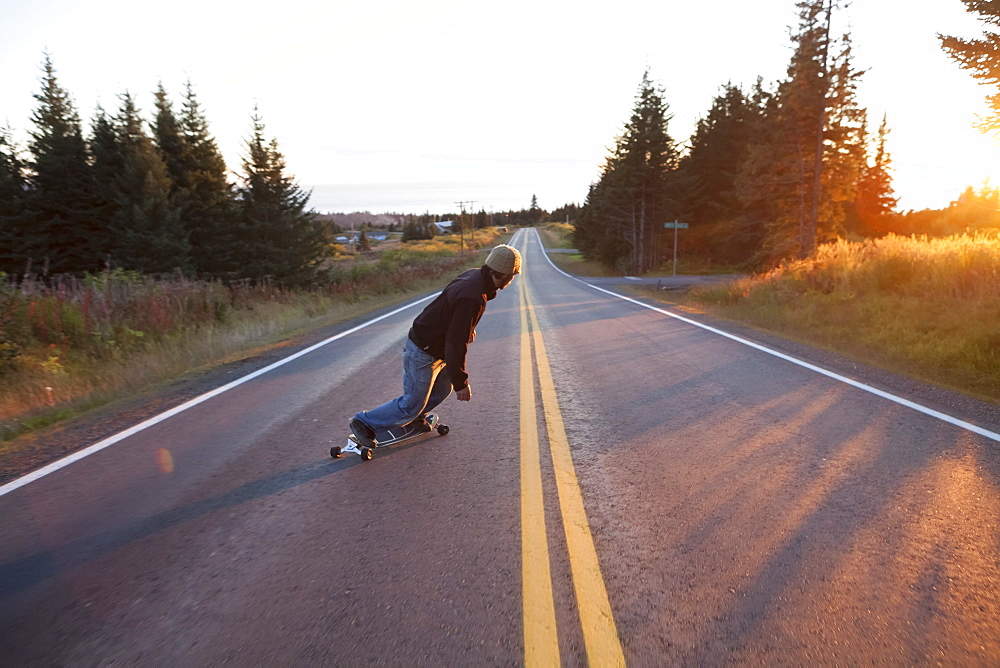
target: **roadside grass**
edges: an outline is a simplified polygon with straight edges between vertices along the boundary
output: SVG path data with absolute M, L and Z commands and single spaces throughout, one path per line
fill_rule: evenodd
M 1000 232 L 984 232 L 940 238 L 890 236 L 863 242 L 838 241 L 821 247 L 814 258 L 786 263 L 769 272 L 720 285 L 695 287 L 685 295 L 671 295 L 673 302 L 700 308 L 706 312 L 788 338 L 833 350 L 848 357 L 1000 404 Z
M 575 275 L 590 277 L 611 277 L 622 276 L 619 272 L 608 269 L 599 263 L 587 260 L 580 253 L 566 253 L 558 252 L 549 254 L 549 258 L 562 270 Z M 735 274 L 745 272 L 742 268 L 711 263 L 701 258 L 679 257 L 677 264 L 677 274 L 690 275 Z M 566 223 L 549 223 L 539 229 L 543 245 L 548 249 L 574 249 L 572 237 L 573 226 Z M 672 258 L 643 275 L 647 277 L 664 277 L 673 275 L 674 271 Z
M 78 279 L 28 280 L 15 284 L 0 276 L 0 456 L 16 448 L 18 437 L 62 422 L 125 397 L 140 395 L 167 381 L 250 356 L 292 337 L 340 323 L 442 287 L 459 271 L 483 263 L 475 248 L 491 244 L 498 235 L 495 230 L 478 230 L 465 236 L 466 253 L 458 253 L 459 239 L 441 238 L 335 259 L 326 268 L 329 276 L 323 286 L 308 290 L 288 290 L 265 283 L 257 284 L 196 281 L 179 277 L 160 281 L 121 271 Z
M 548 256 L 553 263 L 562 270 L 571 274 L 586 277 L 610 277 L 617 276 L 620 274 L 608 270 L 598 263 L 586 260 L 581 254 L 557 253 L 549 253 Z
M 539 229 L 540 236 L 542 237 L 543 244 L 546 248 L 563 249 L 573 249 L 574 247 L 572 238 L 573 226 L 567 223 L 549 223 Z
M 580 253 L 568 253 L 559 252 L 547 254 L 549 258 L 558 267 L 568 273 L 581 276 L 592 277 L 611 277 L 619 274 L 608 270 L 597 262 L 586 260 Z M 566 223 L 548 223 L 538 229 L 543 246 L 547 249 L 573 249 L 572 235 L 573 227 Z

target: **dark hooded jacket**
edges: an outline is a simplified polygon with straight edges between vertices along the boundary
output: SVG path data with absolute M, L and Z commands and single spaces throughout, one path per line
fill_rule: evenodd
M 454 389 L 458 391 L 468 386 L 468 375 L 465 369 L 465 364 L 468 346 L 473 340 L 475 328 L 484 312 L 487 302 L 495 297 L 497 292 L 488 267 L 468 270 L 457 277 L 414 319 L 408 337 L 420 348 L 437 359 L 444 360 Z

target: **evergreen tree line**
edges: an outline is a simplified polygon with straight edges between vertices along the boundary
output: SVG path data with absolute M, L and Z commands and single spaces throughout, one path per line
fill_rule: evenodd
M 700 119 L 684 153 L 667 131 L 671 117 L 661 89 L 644 74 L 631 116 L 591 189 L 576 225 L 575 244 L 587 256 L 617 270 L 641 273 L 660 265 L 673 250 L 673 233 L 663 224 L 678 221 L 691 227 L 681 234 L 689 249 L 714 262 L 750 267 L 761 266 L 788 257 L 808 257 L 818 244 L 842 235 L 866 236 L 881 233 L 896 209 L 885 142 L 889 130 L 885 118 L 875 133 L 870 132 L 866 110 L 858 105 L 855 92 L 862 73 L 853 67 L 850 35 L 833 36 L 830 29 L 838 0 L 803 0 L 797 3 L 799 23 L 792 36 L 794 48 L 785 79 L 768 89 L 759 78 L 750 92 L 728 83 L 722 86 L 706 115 Z
M 433 239 L 437 234 L 437 228 L 434 223 L 438 222 L 438 217 L 430 214 L 424 214 L 419 216 L 411 215 L 406 216 L 406 220 L 402 227 L 402 241 L 405 242 L 413 240 L 426 240 Z
M 12 141 L 10 128 L 0 131 L 0 271 L 11 275 L 97 272 L 114 267 L 156 275 L 181 271 L 184 275 L 231 280 L 269 278 L 289 285 L 312 281 L 329 248 L 324 228 L 306 208 L 309 197 L 286 173 L 286 164 L 275 140 L 266 138 L 264 125 L 255 108 L 238 183 L 229 182 L 227 168 L 189 81 L 180 111 L 176 111 L 161 83 L 155 93 L 155 118 L 147 124 L 129 92 L 120 96 L 120 107 L 113 115 L 98 106 L 87 137 L 70 95 L 60 86 L 50 57 L 46 55 L 26 158 Z
M 566 216 L 575 215 L 577 209 L 576 205 L 568 204 L 554 211 L 550 214 L 539 207 L 536 195 L 532 195 L 530 206 L 524 209 L 494 213 L 481 209 L 475 213 L 465 213 L 441 215 L 424 214 L 419 216 L 407 215 L 402 225 L 404 242 L 413 239 L 431 239 L 438 233 L 434 223 L 446 220 L 452 220 L 452 233 L 459 233 L 465 230 L 478 230 L 496 226 L 532 226 L 548 220 L 560 221 Z
M 370 232 L 380 229 L 390 232 L 401 232 L 402 242 L 433 239 L 439 232 L 435 222 L 452 221 L 452 233 L 496 227 L 511 226 L 529 226 L 550 221 L 560 222 L 575 220 L 579 207 L 575 204 L 568 204 L 558 208 L 549 213 L 539 207 L 537 197 L 533 195 L 529 208 L 494 213 L 481 209 L 475 213 L 460 213 L 432 214 L 428 212 L 419 215 L 392 213 L 372 214 L 367 212 L 320 214 L 315 215 L 332 235 L 357 226 L 361 232 Z
M 517 210 L 513 209 L 494 213 L 488 213 L 482 210 L 475 215 L 475 229 L 485 226 L 511 226 L 518 227 L 533 226 L 546 222 L 558 222 L 563 221 L 567 215 L 574 216 L 578 206 L 574 204 L 567 204 L 554 210 L 550 213 L 539 206 L 537 196 L 533 194 L 530 201 L 530 205 L 526 208 Z

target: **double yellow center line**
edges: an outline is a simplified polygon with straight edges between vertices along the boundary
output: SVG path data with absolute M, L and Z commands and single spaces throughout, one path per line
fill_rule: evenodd
M 573 582 L 589 665 L 594 666 L 625 666 L 624 658 L 574 467 L 549 363 L 535 310 L 530 298 L 524 275 L 519 278 L 521 331 L 520 402 L 522 567 L 525 656 L 525 666 L 560 666 L 559 648 L 545 517 L 532 354 L 533 344 L 544 417 L 551 454 L 559 506 L 566 539 Z

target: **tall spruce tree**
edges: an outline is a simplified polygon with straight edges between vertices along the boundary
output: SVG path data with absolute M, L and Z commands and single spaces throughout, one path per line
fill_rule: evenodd
M 235 206 L 235 191 L 227 176 L 227 167 L 196 96 L 192 83 L 187 81 L 181 119 L 183 133 L 189 148 L 190 165 L 187 171 L 189 195 L 186 225 L 194 245 L 194 262 L 199 271 L 208 274 L 231 273 L 234 268 L 229 251 L 238 232 L 239 214 Z
M 844 232 L 847 217 L 857 200 L 857 193 L 868 161 L 867 110 L 857 103 L 857 85 L 864 73 L 853 67 L 853 49 L 850 34 L 843 34 L 836 42 L 836 50 L 831 58 L 827 76 L 831 79 L 827 94 L 827 102 L 821 154 L 824 168 L 820 179 L 814 182 L 815 204 L 812 214 L 813 220 L 811 227 L 816 233 L 812 246 L 835 238 Z
M 757 138 L 757 130 L 761 125 L 765 104 L 762 82 L 758 79 L 750 95 L 730 83 L 725 85 L 705 117 L 699 120 L 690 142 L 690 150 L 680 159 L 676 179 L 681 220 L 690 223 L 694 234 L 701 237 L 707 253 L 716 261 L 732 264 L 749 264 L 759 251 L 762 240 L 761 223 L 751 224 L 740 195 L 738 184 L 742 166 L 749 158 L 751 142 Z
M 735 192 L 735 182 L 741 165 L 745 159 L 751 138 L 753 124 L 760 112 L 753 102 L 739 87 L 727 83 L 715 98 L 707 115 L 698 121 L 690 142 L 690 150 L 679 160 L 677 181 L 684 184 L 679 193 L 682 218 L 693 224 L 699 224 L 734 219 L 738 213 L 740 204 Z
M 122 171 L 124 160 L 122 148 L 119 142 L 113 119 L 109 118 L 102 106 L 98 105 L 91 123 L 91 132 L 89 143 L 92 159 L 92 171 L 94 179 L 97 204 L 95 212 L 99 233 L 95 244 L 105 265 L 109 264 L 117 251 L 118 239 L 113 226 L 113 220 L 120 206 L 117 181 Z
M 831 39 L 832 12 L 839 7 L 834 0 L 806 0 L 798 3 L 800 24 L 793 38 L 795 49 L 788 68 L 788 76 L 765 102 L 763 117 L 755 132 L 739 181 L 746 216 L 763 221 L 766 227 L 765 254 L 772 260 L 791 256 L 806 257 L 813 253 L 817 244 L 835 237 L 841 232 L 847 209 L 854 201 L 857 182 L 864 159 L 864 110 L 857 105 L 856 86 L 861 73 L 853 69 L 849 34 L 837 40 Z
M 186 188 L 186 168 L 190 160 L 188 156 L 189 150 L 171 103 L 161 82 L 154 93 L 154 101 L 156 112 L 152 125 L 153 139 L 159 151 L 171 180 L 171 192 L 175 199 L 182 199 Z
M 738 213 L 732 236 L 728 241 L 729 248 L 735 252 L 725 260 L 749 266 L 759 265 L 764 259 L 768 226 L 780 209 L 778 205 L 784 192 L 799 180 L 791 180 L 785 172 L 780 150 L 785 144 L 777 120 L 779 108 L 776 91 L 765 89 L 762 79 L 758 78 L 747 101 L 752 111 L 748 118 L 748 143 L 744 148 L 743 159 L 736 163 L 736 173 L 732 184 Z
M 889 131 L 887 117 L 884 116 L 876 137 L 874 157 L 864 164 L 858 183 L 855 207 L 855 219 L 854 232 L 864 236 L 880 236 L 894 230 L 896 221 L 896 209 L 898 200 L 894 193 L 890 171 L 891 161 L 886 144 Z
M 414 216 L 412 214 L 406 217 L 407 219 L 403 226 L 401 240 L 404 243 L 412 240 L 416 240 L 420 238 L 420 233 Z
M 768 236 L 770 228 L 779 220 L 789 225 L 795 205 L 803 201 L 798 193 L 804 180 L 801 168 L 801 151 L 795 149 L 783 128 L 777 91 L 765 90 L 759 81 L 754 93 L 754 101 L 760 112 L 751 125 L 751 140 L 735 181 L 736 192 L 740 203 L 740 228 L 757 241 L 752 248 L 747 249 L 748 264 L 761 265 L 767 256 Z
M 481 210 L 474 215 L 473 225 L 474 229 L 483 229 L 489 226 L 490 221 L 490 217 L 485 210 Z
M 200 274 L 214 276 L 230 275 L 238 269 L 230 252 L 236 234 L 237 216 L 233 204 L 233 193 L 226 176 L 226 165 L 213 138 L 190 81 L 187 81 L 181 117 L 177 117 L 161 83 L 155 94 L 157 113 L 153 128 L 156 142 L 164 158 L 172 183 L 171 194 L 180 210 L 185 231 L 190 239 L 193 265 Z
M 329 246 L 323 227 L 306 208 L 310 193 L 302 191 L 292 176 L 285 174 L 286 164 L 275 139 L 266 140 L 263 121 L 255 108 L 253 118 L 253 131 L 246 143 L 247 153 L 243 161 L 243 182 L 238 188 L 243 233 L 237 253 L 241 269 L 241 277 L 259 279 L 267 277 L 288 285 L 303 285 L 313 280 L 320 264 L 329 254 Z
M 768 154 L 763 160 L 763 178 L 769 180 L 772 213 L 767 222 L 767 252 L 774 259 L 792 256 L 807 257 L 815 247 L 818 225 L 812 213 L 818 206 L 817 178 L 821 181 L 823 164 L 822 133 L 825 127 L 829 81 L 827 70 L 830 47 L 831 0 L 810 0 L 798 3 L 800 23 L 793 39 L 795 47 L 787 72 L 787 78 L 778 85 L 775 104 L 767 118 L 769 125 L 765 143 L 757 148 Z
M 663 223 L 672 218 L 676 210 L 676 204 L 670 193 L 670 176 L 676 165 L 678 156 L 676 147 L 667 130 L 670 117 L 663 91 L 652 83 L 647 69 L 643 76 L 631 117 L 602 170 L 601 178 L 591 188 L 579 223 L 574 234 L 577 245 L 585 255 L 601 262 L 607 266 L 641 274 L 656 265 L 660 258 L 660 244 Z
M 531 198 L 531 202 L 528 211 L 529 220 L 531 225 L 537 225 L 540 221 L 543 215 L 542 211 L 538 204 L 537 196 L 534 193 Z
M 8 128 L 0 128 L 0 272 L 14 275 L 24 270 L 28 259 L 24 252 L 24 238 L 28 231 L 25 210 L 25 205 L 27 182 L 24 163 L 12 138 L 12 131 Z
M 144 128 L 143 123 L 132 96 L 127 92 L 121 96 L 122 105 L 115 121 L 116 138 L 122 166 L 114 181 L 114 196 L 118 206 L 111 220 L 117 243 L 113 253 L 115 264 L 146 273 L 168 273 L 176 270 L 191 271 L 190 245 L 180 219 L 181 210 L 174 202 L 171 192 L 172 186 L 166 164 Z
M 995 0 L 962 0 L 968 12 L 974 14 L 986 26 L 982 39 L 966 39 L 954 36 L 938 35 L 944 50 L 964 69 L 970 70 L 973 77 L 985 84 L 996 87 L 1000 86 L 1000 34 L 995 30 L 1000 24 L 1000 3 Z M 1000 132 L 1000 92 L 986 97 L 992 112 L 990 116 L 982 120 L 980 127 L 983 131 Z
M 58 82 L 51 58 L 47 53 L 43 64 L 42 89 L 35 97 L 39 105 L 31 115 L 35 128 L 31 133 L 29 146 L 27 214 L 30 219 L 30 228 L 24 238 L 23 254 L 35 262 L 34 271 L 73 272 L 98 269 L 101 265 L 100 249 L 95 242 L 101 233 L 95 215 L 95 186 L 91 172 L 89 151 L 83 136 L 79 117 L 71 98 Z

